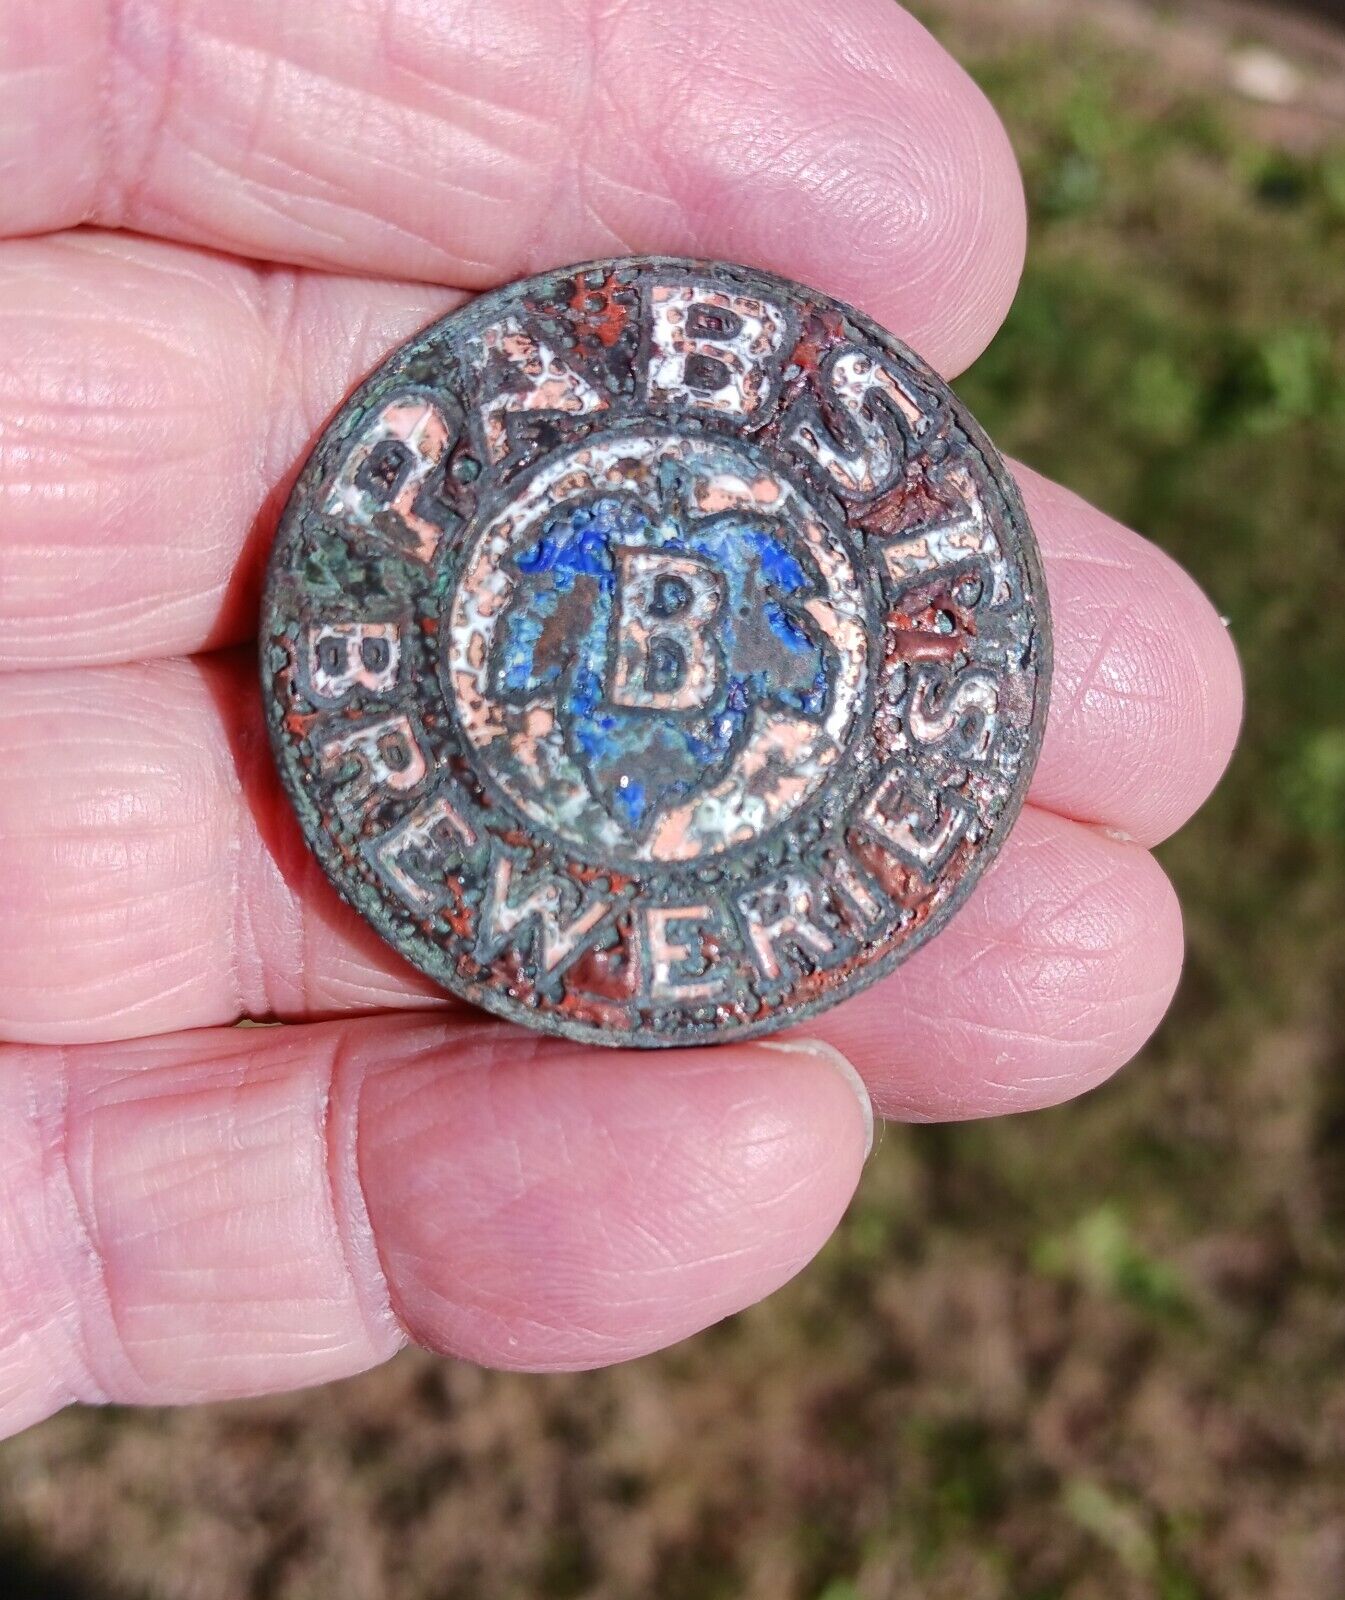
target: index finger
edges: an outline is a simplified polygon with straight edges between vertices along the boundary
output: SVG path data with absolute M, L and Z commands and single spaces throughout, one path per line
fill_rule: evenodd
M 779 270 L 864 307 L 948 373 L 968 363 L 992 337 L 1011 301 L 1022 260 L 1025 215 L 1016 164 L 996 115 L 969 79 L 917 22 L 889 0 L 779 0 L 767 9 L 754 0 L 556 0 L 453 0 L 372 7 L 360 0 L 276 7 L 271 0 L 0 0 L 0 235 L 44 232 L 84 223 L 123 227 L 266 259 L 480 288 L 564 262 L 641 250 L 719 256 Z

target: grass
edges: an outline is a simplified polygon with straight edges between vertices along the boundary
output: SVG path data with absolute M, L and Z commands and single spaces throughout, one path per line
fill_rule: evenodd
M 1128 1075 L 1084 1103 L 1013 1122 L 889 1132 L 850 1217 L 818 1266 L 772 1302 L 661 1358 L 602 1375 L 536 1380 L 481 1373 L 411 1357 L 334 1391 L 196 1413 L 65 1415 L 0 1450 L 0 1542 L 21 1566 L 20 1593 L 101 1600 L 411 1600 L 890 1600 L 1303 1600 L 1345 1591 L 1345 1296 L 1345 942 L 1338 938 L 1345 844 L 1345 142 L 1281 140 L 1254 114 L 1079 23 L 1051 46 L 947 4 L 933 18 L 1002 108 L 1024 163 L 1035 227 L 1029 269 L 1007 328 L 959 388 L 1000 443 L 1142 529 L 1198 574 L 1230 621 L 1247 669 L 1251 710 L 1235 771 L 1203 815 L 1162 853 L 1188 909 L 1189 969 L 1172 1021 Z

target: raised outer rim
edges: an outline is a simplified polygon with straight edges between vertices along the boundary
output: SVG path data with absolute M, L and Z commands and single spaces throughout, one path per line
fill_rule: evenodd
M 905 941 L 858 969 L 842 986 L 804 1004 L 780 1006 L 756 1022 L 727 1026 L 709 1037 L 669 1038 L 638 1028 L 619 1033 L 523 1004 L 498 989 L 429 973 L 400 943 L 394 922 L 360 905 L 342 878 L 339 860 L 320 827 L 302 828 L 306 843 L 337 893 L 410 965 L 449 992 L 512 1023 L 579 1042 L 616 1048 L 671 1049 L 747 1041 L 808 1020 L 849 999 L 891 973 L 946 926 L 992 866 L 1021 813 L 1038 762 L 1049 707 L 1053 666 L 1053 634 L 1048 590 L 1037 541 L 1016 481 L 988 435 L 945 381 L 905 343 L 857 308 L 775 272 L 719 260 L 655 254 L 602 258 L 560 266 L 481 294 L 402 341 L 324 419 L 277 525 L 261 599 L 258 654 L 265 724 L 281 783 L 301 823 L 318 821 L 307 796 L 293 780 L 276 699 L 265 692 L 276 571 L 274 553 L 292 516 L 296 515 L 318 476 L 319 455 L 336 418 L 370 394 L 388 366 L 413 342 L 419 343 L 433 329 L 467 318 L 477 320 L 512 301 L 531 283 L 582 272 L 659 268 L 685 274 L 712 274 L 725 269 L 782 291 L 791 302 L 801 291 L 815 305 L 835 310 L 874 343 L 906 360 L 927 384 L 947 395 L 954 418 L 980 456 L 1006 506 L 1018 540 L 1018 554 L 1036 609 L 1039 664 L 1032 716 L 1017 779 L 992 832 L 938 912 Z

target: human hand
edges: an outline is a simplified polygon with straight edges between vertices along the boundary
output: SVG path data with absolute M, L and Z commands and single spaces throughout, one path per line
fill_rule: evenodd
M 1020 478 L 1045 559 L 1057 639 L 1053 706 L 1030 803 L 997 863 L 951 926 L 891 977 L 779 1043 L 638 1056 L 528 1036 L 445 999 L 339 902 L 300 840 L 266 751 L 251 649 L 260 572 L 288 482 L 327 413 L 388 348 L 477 289 L 564 262 L 634 250 L 718 256 L 773 268 L 864 307 L 949 375 L 987 343 L 1008 307 L 1022 260 L 1024 216 L 1017 170 L 994 114 L 950 59 L 891 0 L 721 0 L 670 7 L 647 0 L 405 0 L 400 4 L 167 0 L 0 0 L 0 666 L 0 1034 L 0 1425 L 14 1431 L 71 1400 L 194 1401 L 319 1382 L 368 1367 L 409 1338 L 495 1366 L 594 1366 L 657 1348 L 762 1297 L 823 1244 L 855 1188 L 865 1149 L 868 1095 L 881 1114 L 917 1119 L 979 1116 L 1052 1104 L 1100 1081 L 1137 1049 L 1161 1017 L 1180 970 L 1180 915 L 1148 847 L 1184 822 L 1216 781 L 1237 732 L 1240 681 L 1225 630 L 1193 584 L 1155 548 L 1027 471 Z M 239 1016 L 286 1018 L 286 1030 L 232 1030 Z

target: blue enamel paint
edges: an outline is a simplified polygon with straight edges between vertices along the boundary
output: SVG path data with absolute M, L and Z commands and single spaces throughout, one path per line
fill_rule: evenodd
M 645 793 L 643 785 L 633 781 L 627 781 L 624 785 L 618 784 L 614 796 L 618 809 L 624 813 L 627 824 L 633 828 L 638 829 L 644 819 Z
M 757 706 L 775 704 L 810 717 L 822 717 L 829 701 L 829 652 L 810 636 L 798 604 L 818 587 L 770 526 L 726 518 L 689 533 L 672 517 L 655 526 L 635 502 L 608 497 L 549 520 L 537 540 L 513 559 L 521 581 L 496 637 L 498 682 L 505 698 L 520 703 L 554 694 L 556 713 L 572 752 L 586 769 L 593 790 L 625 826 L 637 832 L 700 785 L 722 775 Z M 722 576 L 726 596 L 712 631 L 722 664 L 715 701 L 696 712 L 679 714 L 615 706 L 605 699 L 604 682 L 610 663 L 610 635 L 616 592 L 616 549 L 634 544 L 699 558 Z M 760 607 L 787 666 L 774 665 L 771 682 L 745 662 L 737 622 L 741 609 Z M 579 619 L 565 615 L 568 658 L 539 661 L 537 652 L 547 626 L 583 579 L 587 606 Z

